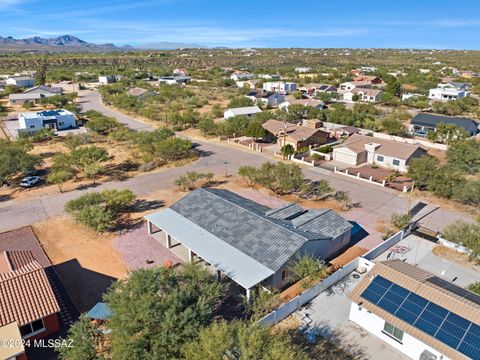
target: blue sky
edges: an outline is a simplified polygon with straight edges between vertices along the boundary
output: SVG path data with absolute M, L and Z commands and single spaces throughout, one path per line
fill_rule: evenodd
M 51 37 L 66 34 L 70 34 L 90 42 L 136 45 L 161 41 L 196 43 L 209 46 L 254 47 L 363 47 L 480 49 L 480 1 L 471 1 L 373 0 L 368 1 L 350 0 L 337 1 L 317 0 L 290 1 L 284 0 L 136 0 L 79 0 L 75 1 L 43 0 L 0 0 L 0 35 L 21 38 L 35 36 Z

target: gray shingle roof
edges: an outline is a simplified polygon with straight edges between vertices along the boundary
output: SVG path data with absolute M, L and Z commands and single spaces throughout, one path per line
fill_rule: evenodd
M 308 240 L 329 240 L 350 229 L 352 225 L 330 209 L 314 210 L 305 210 L 297 204 L 291 204 L 275 211 L 226 190 L 201 188 L 190 193 L 173 205 L 171 209 L 184 217 L 272 270 L 276 271 L 288 261 Z
M 423 113 L 418 113 L 415 117 L 411 119 L 410 124 L 414 125 L 434 127 L 441 123 L 446 124 L 452 124 L 460 128 L 464 129 L 471 135 L 475 134 L 478 130 L 478 124 L 473 120 L 469 118 L 461 117 L 454 117 L 439 115 Z

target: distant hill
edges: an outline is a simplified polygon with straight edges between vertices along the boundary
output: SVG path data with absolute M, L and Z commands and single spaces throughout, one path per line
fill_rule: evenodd
M 0 53 L 37 52 L 103 52 L 126 51 L 130 51 L 134 50 L 133 48 L 127 45 L 127 46 L 118 47 L 113 44 L 96 44 L 87 42 L 71 35 L 64 35 L 59 37 L 49 38 L 44 38 L 36 36 L 31 38 L 23 39 L 16 39 L 10 36 L 8 37 L 4 37 L 0 36 Z
M 193 43 L 171 42 L 153 42 L 155 43 L 150 43 L 137 46 L 137 48 L 143 49 L 158 50 L 172 50 L 184 48 L 195 49 L 204 48 L 208 48 L 205 46 Z

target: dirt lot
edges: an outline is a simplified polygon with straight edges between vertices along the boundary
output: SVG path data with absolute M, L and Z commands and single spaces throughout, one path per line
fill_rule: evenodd
M 78 310 L 83 311 L 89 310 L 95 303 L 101 300 L 101 295 L 115 279 L 126 277 L 127 269 L 119 254 L 112 245 L 113 235 L 100 235 L 74 223 L 67 215 L 32 225 L 32 228 L 45 251 L 54 265 L 61 280 L 75 304 Z

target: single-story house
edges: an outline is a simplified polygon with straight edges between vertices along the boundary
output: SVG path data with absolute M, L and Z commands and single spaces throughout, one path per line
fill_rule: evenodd
M 353 81 L 358 82 L 367 82 L 371 84 L 372 85 L 381 85 L 384 83 L 382 79 L 376 76 L 362 75 L 355 77 Z
M 249 98 L 256 104 L 262 103 L 265 105 L 276 106 L 283 102 L 286 98 L 281 94 L 277 92 L 273 92 L 259 91 L 253 90 L 255 91 L 251 91 L 246 95 L 245 96 Z
M 420 113 L 411 119 L 410 124 L 409 131 L 417 135 L 426 135 L 430 131 L 436 131 L 436 127 L 440 124 L 450 124 L 463 129 L 471 136 L 476 134 L 479 130 L 479 123 L 472 119 L 463 117 L 454 117 L 432 114 L 424 113 Z
M 244 80 L 240 81 L 236 81 L 236 86 L 240 88 L 255 89 L 256 85 L 256 81 L 254 80 Z
M 34 257 L 32 251 L 5 251 L 0 254 L 0 329 L 9 325 L 13 328 L 15 324 L 23 339 L 40 339 L 59 331 L 59 321 L 58 316 L 60 308 L 44 268 L 40 264 Z
M 295 72 L 300 73 L 307 73 L 311 71 L 311 68 L 309 67 L 296 67 L 294 70 Z
M 11 85 L 19 87 L 33 87 L 35 84 L 35 80 L 33 77 L 27 76 L 14 76 L 6 79 L 6 85 Z
M 265 82 L 263 85 L 263 90 L 269 92 L 279 92 L 283 94 L 287 94 L 296 90 L 297 88 L 297 83 L 292 82 L 288 82 L 278 81 L 276 82 Z
M 426 154 L 427 150 L 418 145 L 371 137 L 357 134 L 354 134 L 340 145 L 335 146 L 333 150 L 332 159 L 350 165 L 355 166 L 364 163 L 373 164 L 403 172 L 408 171 L 408 165 L 411 160 L 422 156 Z
M 26 103 L 38 103 L 42 98 L 46 98 L 63 94 L 63 89 L 60 87 L 52 87 L 44 85 L 39 85 L 26 90 L 22 93 L 18 94 L 9 94 L 9 101 L 11 105 L 23 105 Z
M 158 80 L 159 83 L 164 83 L 169 85 L 180 84 L 186 84 L 191 82 L 191 77 L 187 76 L 163 76 L 165 77 L 160 77 Z
M 361 130 L 353 126 L 344 126 L 342 127 L 341 127 L 334 129 L 336 139 L 344 136 L 349 137 L 353 135 L 354 134 L 359 134 Z
M 178 68 L 174 69 L 172 73 L 174 74 L 172 75 L 188 76 L 188 72 L 186 68 Z
M 98 82 L 102 84 L 105 84 L 114 83 L 121 80 L 124 77 L 121 75 L 100 75 L 98 78 Z
M 341 83 L 337 91 L 342 94 L 350 91 L 356 88 L 366 89 L 370 89 L 372 87 L 370 83 L 369 82 L 361 81 L 350 81 L 342 83 Z
M 249 73 L 250 72 L 235 71 L 230 75 L 230 79 L 235 80 L 233 81 L 249 80 L 253 78 L 253 74 Z
M 361 327 L 412 359 L 434 360 L 438 359 L 451 360 L 470 359 L 480 359 L 480 296 L 406 262 L 396 259 L 376 263 L 348 296 L 352 300 L 349 319 Z
M 133 87 L 135 88 L 132 88 L 127 91 L 127 95 L 139 98 L 147 97 L 148 96 L 152 96 L 156 95 L 156 93 L 150 90 L 138 87 Z
M 331 85 L 325 84 L 305 84 L 307 85 L 303 86 L 298 89 L 302 94 L 310 96 L 316 96 L 320 93 L 332 93 L 337 92 L 337 88 Z
M 32 133 L 45 128 L 54 130 L 56 131 L 69 129 L 77 127 L 77 121 L 75 115 L 70 111 L 63 109 L 59 109 L 55 110 L 49 110 L 38 112 L 18 113 L 19 127 L 18 132 Z
M 288 267 L 292 260 L 303 254 L 309 254 L 315 257 L 328 260 L 349 245 L 352 226 L 349 222 L 330 209 L 305 209 L 293 202 L 276 209 L 269 208 L 227 190 L 205 188 L 201 188 L 191 192 L 167 209 L 152 213 L 146 216 L 149 234 L 169 248 L 175 243 L 187 248 L 190 261 L 198 257 L 216 269 L 218 278 L 223 273 L 245 289 L 248 297 L 251 289 L 258 286 L 281 288 L 289 283 Z
M 237 116 L 245 116 L 250 117 L 262 111 L 258 106 L 250 106 L 248 107 L 233 108 L 227 109 L 224 113 L 224 119 L 226 119 Z
M 315 123 L 311 123 L 312 126 L 303 126 L 271 119 L 262 124 L 262 127 L 268 132 L 270 136 L 276 138 L 280 148 L 288 144 L 292 145 L 294 149 L 298 149 L 306 147 L 326 144 L 328 141 L 330 133 L 326 131 L 317 128 Z
M 280 109 L 288 112 L 288 109 L 290 105 L 300 105 L 306 107 L 313 107 L 319 110 L 324 109 L 325 105 L 323 101 L 311 99 L 288 99 L 278 105 Z
M 381 100 L 382 91 L 378 89 L 362 88 L 353 88 L 353 89 L 344 93 L 343 96 L 344 101 L 349 102 L 354 102 L 355 95 L 359 102 L 377 102 Z

